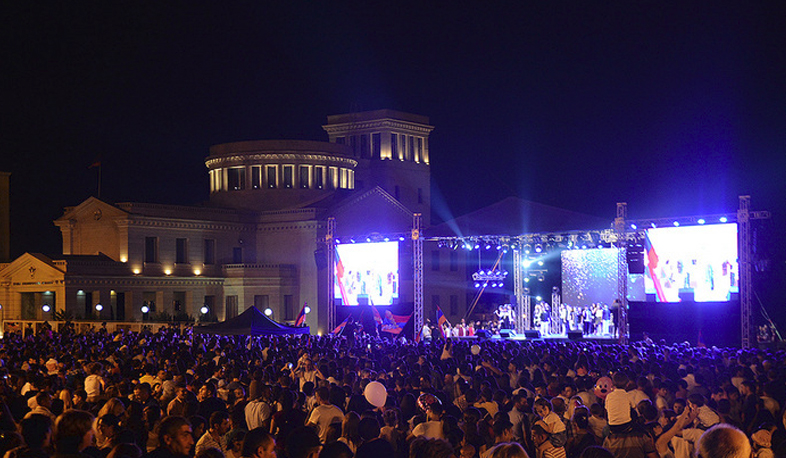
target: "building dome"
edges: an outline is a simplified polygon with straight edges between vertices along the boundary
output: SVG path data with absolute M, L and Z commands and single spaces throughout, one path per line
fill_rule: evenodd
M 268 141 L 251 141 L 227 143 L 212 146 L 205 163 L 209 170 L 210 192 L 210 203 L 225 207 L 254 210 L 274 210 L 295 207 L 324 197 L 338 189 L 355 189 L 355 169 L 359 162 L 353 158 L 350 146 L 333 143 L 289 140 Z

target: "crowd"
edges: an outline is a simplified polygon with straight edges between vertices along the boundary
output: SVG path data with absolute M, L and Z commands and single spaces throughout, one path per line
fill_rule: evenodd
M 501 339 L 468 339 L 403 342 L 367 336 L 227 337 L 193 335 L 190 329 L 166 328 L 138 333 L 100 330 L 78 334 L 68 327 L 58 333 L 45 329 L 36 335 L 6 334 L 0 351 L 0 447 L 7 457 L 164 458 L 175 457 L 246 458 L 432 458 L 518 458 L 751 457 L 786 456 L 786 360 L 784 351 L 696 348 L 687 344 L 641 343 L 626 346 L 579 342 L 510 341 Z

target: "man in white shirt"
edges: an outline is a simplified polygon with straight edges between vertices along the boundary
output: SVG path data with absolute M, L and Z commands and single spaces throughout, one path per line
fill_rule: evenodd
M 261 384 L 258 384 L 253 391 L 255 398 L 248 402 L 244 410 L 246 422 L 249 430 L 262 426 L 271 416 L 271 408 L 267 401 L 266 396 L 270 389 L 266 386 L 258 386 Z
M 344 414 L 342 410 L 336 406 L 331 404 L 329 400 L 329 389 L 326 387 L 320 387 L 316 393 L 317 399 L 319 403 L 313 410 L 306 423 L 307 426 L 316 426 L 321 443 L 325 443 L 330 425 L 335 424 L 341 424 L 344 418 Z

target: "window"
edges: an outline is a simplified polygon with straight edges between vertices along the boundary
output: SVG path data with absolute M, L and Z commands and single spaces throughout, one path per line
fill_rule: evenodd
M 209 265 L 215 264 L 215 239 L 204 239 L 204 264 Z
M 366 134 L 364 134 L 359 137 L 361 138 L 360 139 L 361 157 L 365 158 L 369 158 L 371 155 L 371 149 L 369 143 L 369 136 Z
M 175 260 L 176 264 L 188 264 L 188 242 L 186 238 L 176 238 L 176 255 Z
M 329 167 L 328 172 L 328 187 L 331 189 L 336 189 L 338 186 L 338 168 L 336 167 Z
M 208 309 L 208 314 L 212 314 L 215 315 L 216 311 L 215 310 L 215 296 L 213 295 L 206 295 L 205 294 L 203 303 Z
M 454 316 L 459 314 L 458 313 L 458 296 L 456 295 L 451 295 L 450 298 L 450 302 L 449 306 L 450 314 Z
M 391 158 L 398 160 L 400 159 L 399 155 L 398 134 L 392 133 L 391 136 Z
M 417 191 L 417 198 L 418 204 L 422 204 L 423 202 L 423 190 L 422 188 L 418 188 Z
M 381 158 L 381 133 L 374 133 L 371 138 L 372 140 L 372 145 L 371 158 Z
M 336 136 L 336 143 L 338 144 L 342 144 L 342 145 L 346 143 L 346 137 L 342 136 L 338 136 L 337 138 Z
M 243 263 L 242 248 L 243 247 L 234 247 L 233 250 L 233 263 L 235 264 L 239 264 Z
M 416 162 L 420 162 L 422 160 L 423 156 L 423 138 L 419 137 L 417 139 L 415 153 L 415 160 Z
M 294 183 L 294 165 L 283 165 L 283 188 L 292 188 Z
M 245 189 L 245 168 L 241 167 L 236 167 L 228 169 L 228 187 L 230 191 L 235 190 L 241 190 Z
M 458 271 L 458 251 L 453 250 L 455 251 L 450 251 L 450 271 Z
M 314 169 L 314 189 L 323 189 L 324 185 L 324 167 L 316 166 Z
M 284 295 L 284 320 L 294 320 L 294 300 L 293 295 Z
M 185 310 L 186 296 L 186 292 L 182 292 L 175 291 L 173 294 L 173 312 L 184 312 Z
M 226 312 L 225 319 L 233 318 L 233 317 L 237 316 L 238 312 L 238 295 L 226 296 Z
M 414 149 L 414 137 L 409 135 L 408 140 L 408 145 L 406 157 L 406 160 L 411 160 L 413 159 Z
M 261 188 L 262 184 L 262 166 L 252 166 L 251 171 L 251 177 L 252 181 L 251 185 L 253 189 L 257 189 Z
M 267 295 L 255 295 L 254 298 L 254 306 L 261 311 L 263 311 L 269 307 L 269 296 Z
M 273 165 L 267 165 L 266 168 L 266 172 L 267 188 L 272 189 L 278 187 L 277 170 L 277 166 Z
M 440 269 L 440 254 L 439 250 L 433 250 L 431 253 L 431 270 L 434 271 L 439 271 Z
M 302 189 L 308 189 L 310 186 L 310 166 L 301 165 L 299 168 L 299 187 Z
M 145 237 L 145 259 L 144 257 L 146 263 L 158 263 L 158 237 Z

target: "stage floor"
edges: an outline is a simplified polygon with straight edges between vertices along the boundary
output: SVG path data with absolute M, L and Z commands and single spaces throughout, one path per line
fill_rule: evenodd
M 590 335 L 586 336 L 576 335 L 569 336 L 565 335 L 548 335 L 528 338 L 525 334 L 512 334 L 506 338 L 499 335 L 495 335 L 490 337 L 467 336 L 463 337 L 451 337 L 454 339 L 470 341 L 479 340 L 501 340 L 543 342 L 591 342 L 603 344 L 614 344 L 618 343 L 618 339 L 613 336 L 604 336 Z

